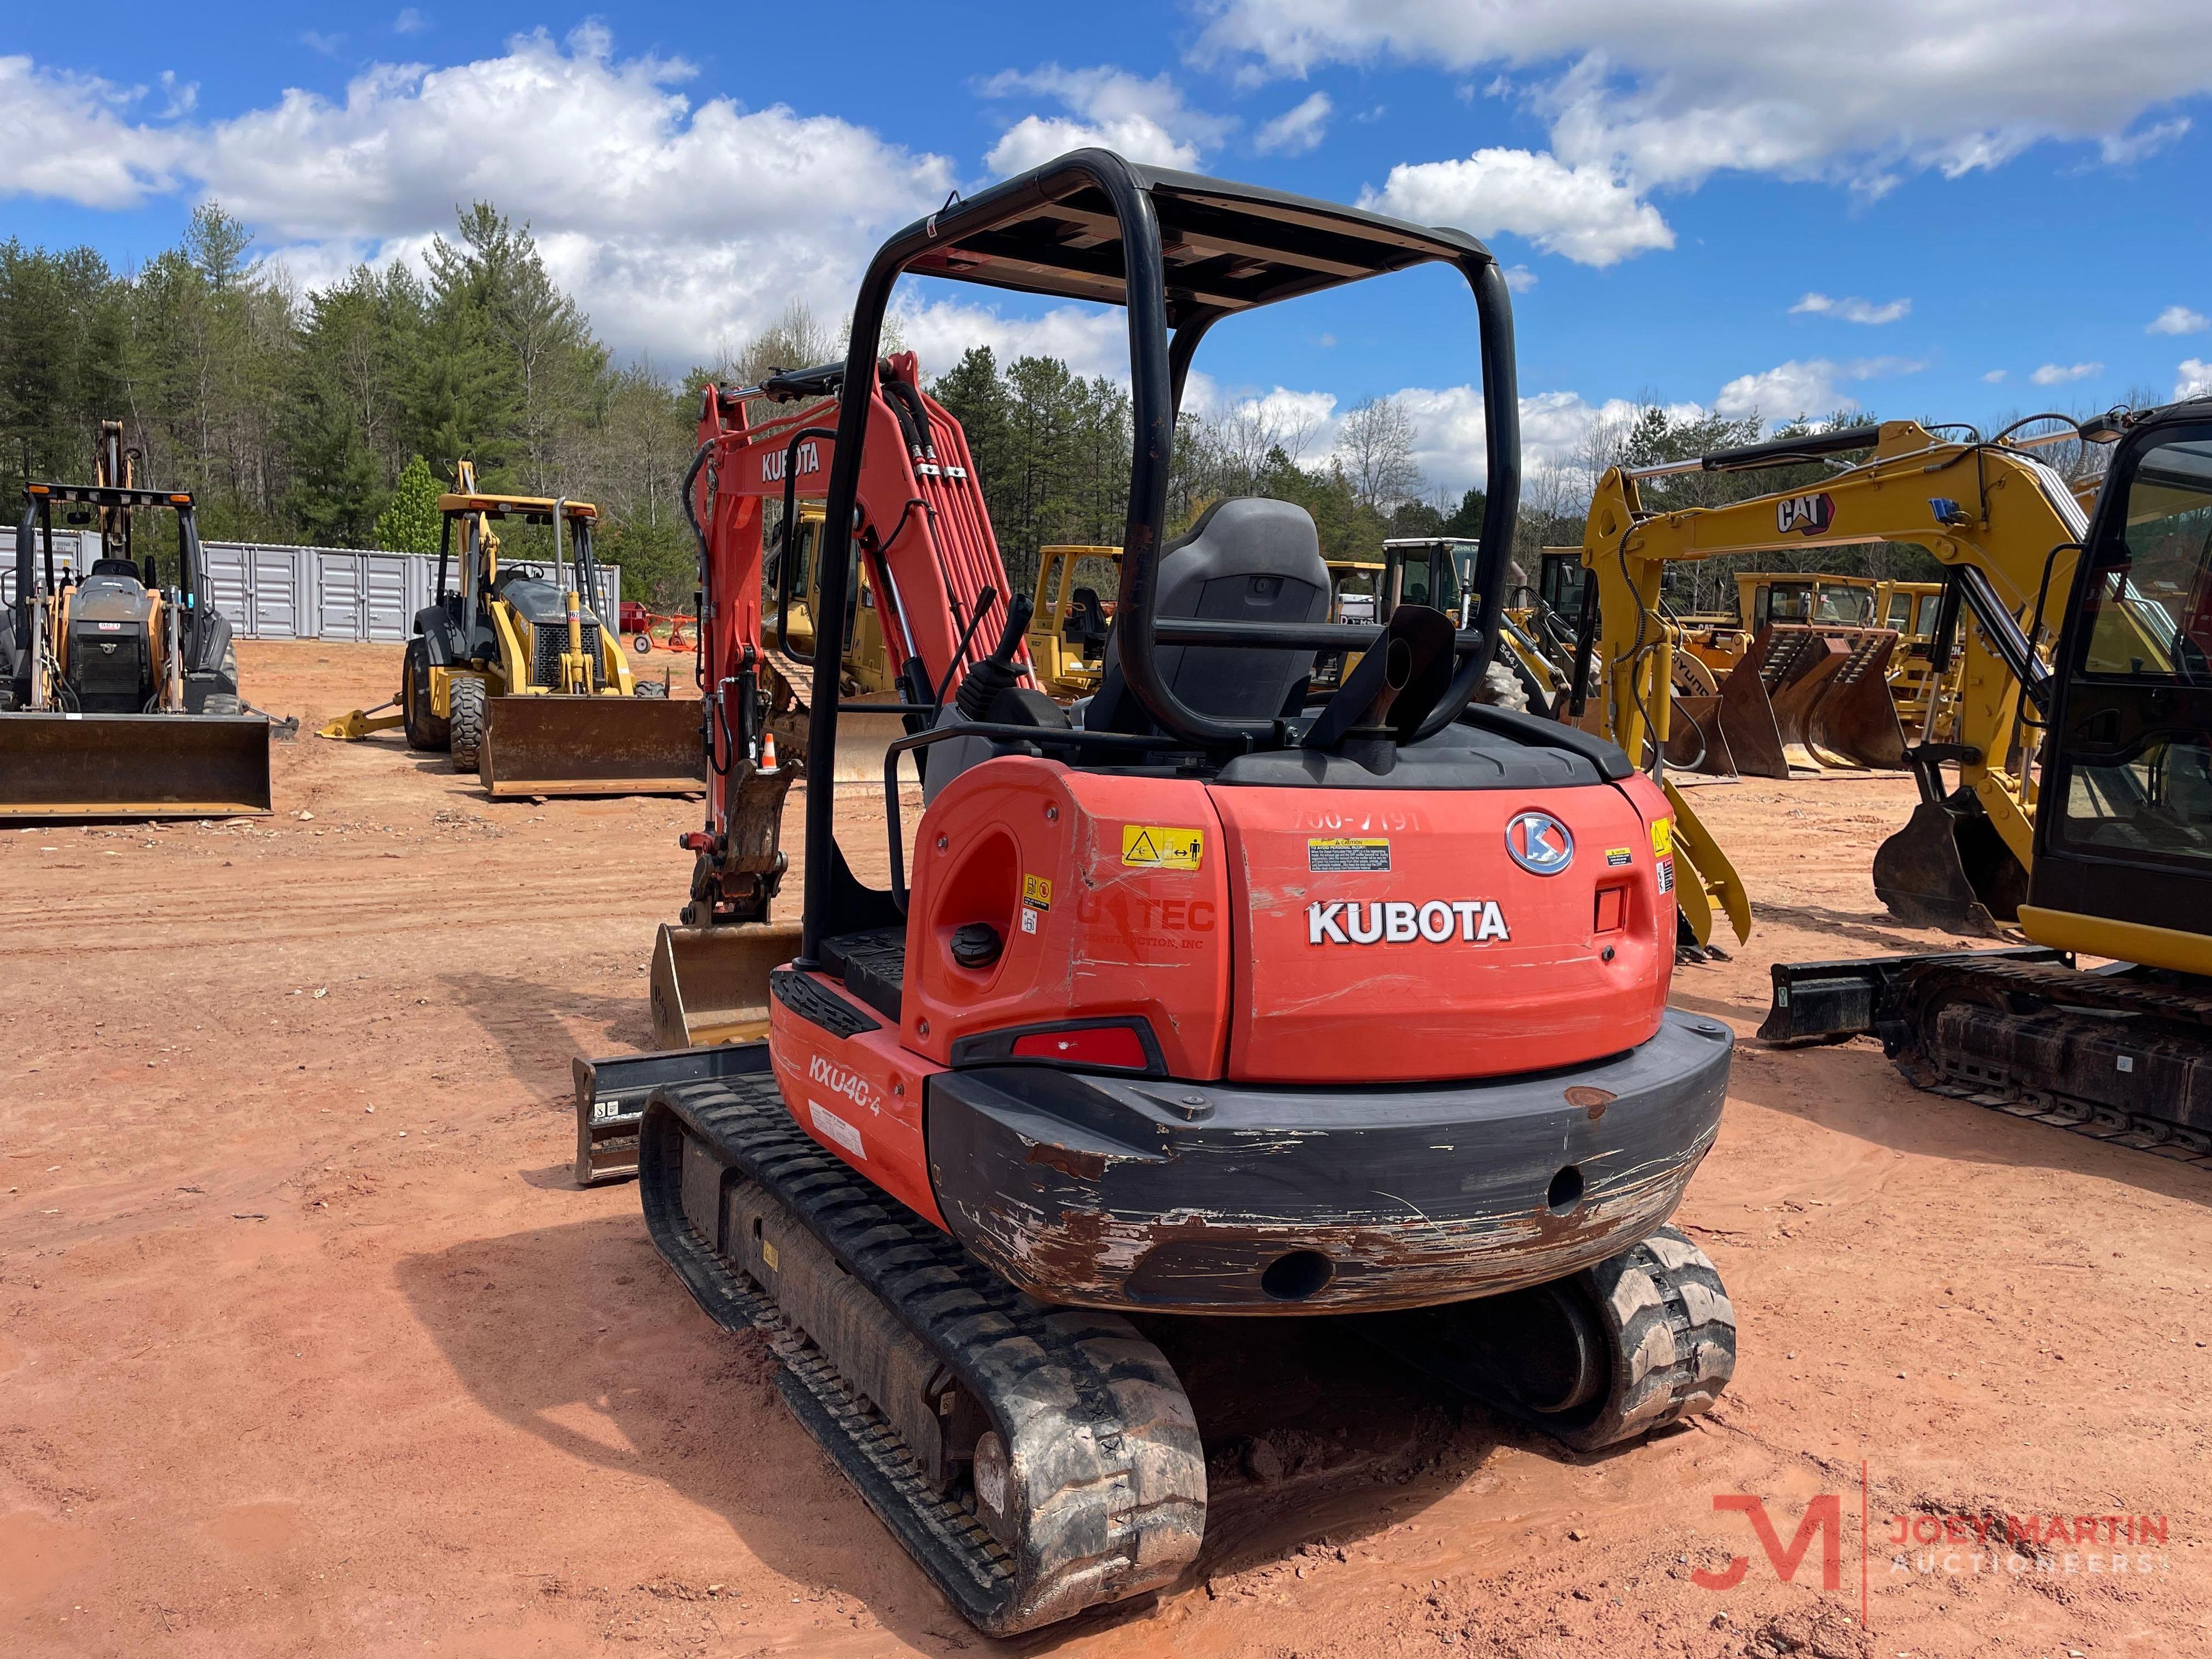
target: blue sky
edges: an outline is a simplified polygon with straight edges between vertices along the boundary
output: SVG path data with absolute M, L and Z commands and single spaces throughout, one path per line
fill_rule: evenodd
M 0 49 L 0 233 L 50 245 L 87 241 L 123 264 L 171 243 L 194 202 L 219 197 L 305 286 L 357 260 L 407 258 L 477 195 L 533 222 L 552 264 L 617 349 L 678 370 L 741 339 L 796 297 L 834 320 L 873 243 L 939 199 L 1091 137 L 1149 158 L 1475 229 L 1516 272 L 1524 425 L 1536 461 L 1564 461 L 1592 424 L 1639 398 L 1778 418 L 1848 406 L 1982 423 L 2018 410 L 2092 407 L 2212 380 L 2212 294 L 2203 182 L 2212 172 L 2212 36 L 2192 0 L 2015 0 L 1999 15 L 1978 0 L 1861 0 L 1855 5 L 1743 7 L 1734 0 L 1554 0 L 1541 8 L 1389 0 L 1200 0 L 1100 11 L 1024 7 L 337 6 L 103 7 L 94 30 L 71 8 L 15 8 Z M 1417 422 L 1423 467 L 1439 485 L 1475 481 L 1480 447 L 1471 311 L 1455 279 L 1429 271 L 1299 304 L 1218 330 L 1199 362 L 1215 407 L 1256 398 L 1324 452 L 1340 413 L 1364 395 L 1403 394 Z M 1118 318 L 933 283 L 903 297 L 905 332 L 936 368 L 971 340 L 1067 356 L 1087 370 L 1118 368 Z

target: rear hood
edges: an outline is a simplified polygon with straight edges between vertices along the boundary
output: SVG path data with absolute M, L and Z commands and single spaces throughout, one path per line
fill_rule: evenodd
M 1227 1075 L 1236 1080 L 1320 1084 L 1468 1079 L 1571 1066 L 1638 1046 L 1657 1031 L 1671 975 L 1675 922 L 1667 839 L 1620 788 L 1594 785 L 1538 790 L 1394 791 L 1215 787 L 1211 792 L 1224 831 L 1237 939 Z

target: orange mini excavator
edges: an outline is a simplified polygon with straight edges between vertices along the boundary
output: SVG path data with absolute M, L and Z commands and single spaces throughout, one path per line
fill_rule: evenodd
M 1196 1559 L 1206 1513 L 1206 1462 L 1188 1395 L 1147 1328 L 1183 1315 L 1322 1318 L 1582 1449 L 1613 1445 L 1711 1407 L 1734 1370 L 1734 1312 L 1710 1261 L 1668 1221 L 1717 1131 L 1731 1051 L 1727 1029 L 1666 1006 L 1676 934 L 1671 823 L 1664 794 L 1600 737 L 1471 701 L 1495 653 L 1519 490 L 1517 409 L 1508 285 L 1489 252 L 1466 234 L 1081 150 L 946 208 L 885 243 L 859 292 L 846 362 L 728 395 L 709 390 L 691 498 L 707 558 L 703 672 L 716 748 L 688 921 L 731 942 L 732 1006 L 757 998 L 760 1036 L 582 1066 L 581 1092 L 611 1117 L 635 1113 L 643 1212 L 658 1249 L 715 1319 L 760 1328 L 781 1358 L 784 1397 L 933 1581 L 983 1631 L 1018 1632 L 1173 1583 Z M 1489 492 L 1467 623 L 1407 604 L 1382 624 L 1329 623 L 1331 583 L 1311 520 L 1287 501 L 1226 499 L 1166 539 L 1175 410 L 1196 346 L 1216 323 L 1260 307 L 1432 262 L 1463 274 L 1479 319 Z M 912 357 L 877 356 L 887 300 L 905 271 L 1127 307 L 1134 436 L 1118 599 L 1097 694 L 1066 711 L 1029 683 L 1025 594 L 1011 599 L 960 428 L 919 386 Z M 782 781 L 760 764 L 763 492 L 819 471 L 828 494 L 816 651 L 830 665 L 861 571 L 902 668 L 899 698 L 858 707 L 817 671 L 807 749 L 804 901 L 795 929 L 771 921 Z M 841 718 L 891 715 L 921 764 L 923 800 L 882 788 L 890 885 L 868 886 L 842 849 L 835 760 Z M 1317 653 L 1359 656 L 1333 690 L 1310 688 Z M 751 428 L 744 408 L 761 395 L 795 399 L 793 415 Z

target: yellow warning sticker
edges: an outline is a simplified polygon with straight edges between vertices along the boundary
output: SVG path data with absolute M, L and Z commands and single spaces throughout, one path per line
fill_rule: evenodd
M 1308 840 L 1310 872 L 1334 873 L 1360 872 L 1385 873 L 1390 870 L 1390 843 L 1387 838 L 1363 837 L 1329 837 Z
M 780 1262 L 778 1252 L 773 1243 L 763 1239 L 762 1248 L 762 1257 L 767 1267 L 772 1270 L 780 1269 Z
M 1650 840 L 1655 854 L 1662 858 L 1670 856 L 1673 849 L 1673 823 L 1671 818 L 1662 817 L 1650 824 Z
M 1200 830 L 1154 825 L 1124 824 L 1121 861 L 1124 866 L 1196 871 L 1201 864 L 1204 833 Z
M 1024 873 L 1022 895 L 1024 904 L 1038 909 L 1048 910 L 1051 907 L 1052 884 L 1050 879 Z

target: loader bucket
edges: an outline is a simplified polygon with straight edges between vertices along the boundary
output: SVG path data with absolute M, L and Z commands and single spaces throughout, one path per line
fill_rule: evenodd
M 1850 641 L 1847 658 L 1827 679 L 1826 692 L 1812 705 L 1806 724 L 1807 744 L 1822 763 L 1875 769 L 1899 769 L 1905 766 L 1905 736 L 1887 679 L 1897 635 L 1887 630 L 1869 630 Z
M 1801 629 L 1783 630 L 1769 626 L 1770 644 L 1762 665 L 1762 679 L 1767 690 L 1784 753 L 1791 765 L 1817 772 L 1825 769 L 1808 741 L 1807 727 L 1812 708 L 1826 693 L 1830 678 L 1842 667 L 1849 653 L 1840 642 L 1820 633 Z
M 524 695 L 488 699 L 478 769 L 484 786 L 494 798 L 512 797 L 700 793 L 706 789 L 701 703 L 637 696 Z
M 1736 775 L 1784 779 L 1790 777 L 1789 763 L 1762 676 L 1759 651 L 1755 647 L 1729 673 L 1721 684 L 1718 720 L 1720 732 Z
M 1673 698 L 1666 757 L 1670 768 L 1729 778 L 1739 775 L 1722 723 L 1723 698 L 1717 696 L 1677 696 Z
M 1922 801 L 1905 827 L 1881 844 L 1872 864 L 1876 895 L 1901 922 L 2000 937 L 1999 921 L 2016 921 L 2018 908 L 2027 897 L 2027 873 L 1978 805 Z
M 259 715 L 108 714 L 12 712 L 0 714 L 0 819 L 62 818 L 150 819 L 266 814 L 271 809 L 270 721 Z
M 799 923 L 743 923 L 710 927 L 660 927 L 649 977 L 655 1046 L 670 1050 L 758 1039 L 769 1034 L 770 973 L 798 955 L 803 937 Z

